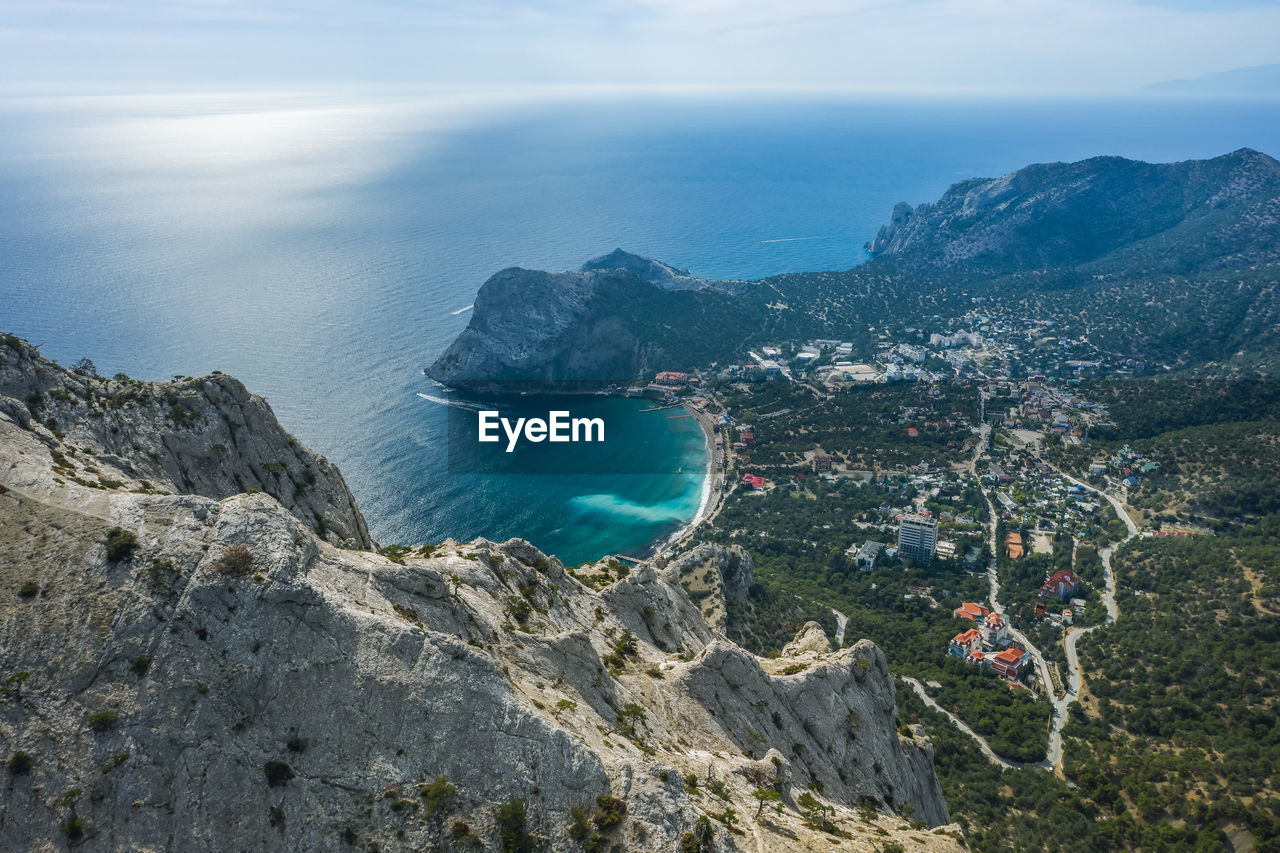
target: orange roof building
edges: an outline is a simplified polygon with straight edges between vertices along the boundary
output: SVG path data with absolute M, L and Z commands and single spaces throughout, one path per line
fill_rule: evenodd
M 1079 587 L 1080 583 L 1078 578 L 1072 570 L 1065 569 L 1053 573 L 1046 579 L 1041 589 L 1041 595 L 1046 598 L 1056 598 L 1062 601 L 1068 600 L 1076 591 Z
M 1008 641 L 1009 637 L 1008 623 L 999 614 L 994 613 L 987 617 L 982 626 L 981 631 L 985 645 L 992 647 L 1004 646 Z
M 1021 676 L 1030 661 L 1030 657 L 1024 650 L 1013 648 L 1008 648 L 992 655 L 987 656 L 987 660 L 994 671 L 1007 679 L 1014 680 Z
M 949 651 L 953 655 L 963 660 L 976 651 L 980 651 L 982 646 L 982 638 L 980 632 L 973 627 L 953 637 L 951 641 Z
M 985 618 L 991 611 L 981 604 L 970 602 L 964 602 L 961 607 L 952 612 L 956 617 L 963 618 L 976 622 Z

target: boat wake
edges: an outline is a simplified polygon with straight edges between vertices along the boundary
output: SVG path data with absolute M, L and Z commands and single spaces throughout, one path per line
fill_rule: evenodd
M 465 401 L 451 400 L 426 394 L 418 391 L 416 395 L 425 400 L 442 405 L 473 411 L 479 411 L 484 407 L 479 404 Z
M 465 307 L 456 310 L 449 313 L 452 316 L 456 316 L 461 314 L 474 308 L 474 303 Z

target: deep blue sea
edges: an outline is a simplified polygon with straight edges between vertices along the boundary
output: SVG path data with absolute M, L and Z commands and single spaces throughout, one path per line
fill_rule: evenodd
M 1280 155 L 1280 111 L 1274 103 L 790 99 L 661 97 L 537 98 L 476 93 L 379 96 L 280 94 L 8 99 L 0 102 L 0 329 L 24 336 L 64 363 L 89 355 L 103 372 L 153 378 L 223 369 L 266 397 L 287 427 L 342 468 L 380 542 L 521 535 L 570 562 L 642 550 L 693 517 L 700 493 L 702 443 L 693 421 L 639 414 L 632 401 L 601 401 L 628 440 L 618 451 L 643 453 L 654 473 L 567 477 L 451 472 L 447 463 L 447 410 L 416 395 L 435 392 L 421 373 L 466 323 L 475 291 L 490 274 L 511 264 L 561 271 L 619 246 L 712 277 L 755 278 L 779 272 L 850 267 L 864 260 L 862 248 L 898 201 L 931 201 L 957 179 L 1003 174 L 1028 163 L 1112 154 L 1161 161 L 1215 156 L 1246 145 Z

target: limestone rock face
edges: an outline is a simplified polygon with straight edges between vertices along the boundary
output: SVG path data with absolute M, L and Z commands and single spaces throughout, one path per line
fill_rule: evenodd
M 819 623 L 812 621 L 805 623 L 794 639 L 785 645 L 782 651 L 782 656 L 795 659 L 814 660 L 831 651 L 831 644 Z
M 160 383 L 107 379 L 72 372 L 54 364 L 21 340 L 6 335 L 0 346 L 0 415 L 36 436 L 48 449 L 43 462 L 61 461 L 57 479 L 38 476 L 48 464 L 25 469 L 31 485 L 48 495 L 92 488 L 110 492 L 117 489 L 200 495 L 220 499 L 253 489 L 272 495 L 295 516 L 332 543 L 365 549 L 373 545 L 364 519 L 336 466 L 303 445 L 280 426 L 268 403 L 231 377 L 219 374 L 194 379 Z
M 855 844 L 894 839 L 908 849 L 961 850 L 931 767 L 929 743 L 897 734 L 893 685 L 880 652 L 866 641 L 832 653 L 806 633 L 782 659 L 758 660 L 706 624 L 683 590 L 644 564 L 589 586 L 524 540 L 453 542 L 381 554 L 341 548 L 317 535 L 310 519 L 265 491 L 225 496 L 147 493 L 81 484 L 98 432 L 69 417 L 64 440 L 26 420 L 9 384 L 0 429 L 0 760 L 13 764 L 0 795 L 0 835 L 12 849 L 185 850 L 501 849 L 500 837 L 525 833 L 539 850 L 576 850 L 589 841 L 624 850 L 672 851 L 706 814 L 715 850 L 826 850 L 831 837 L 808 827 L 794 804 L 813 782 Z M 205 417 L 233 410 L 224 399 L 238 386 L 210 380 L 189 405 Z M 148 450 L 135 451 L 123 419 L 111 471 L 141 473 Z M 754 816 L 756 786 L 780 790 L 780 808 Z M 178 430 L 138 416 L 162 446 Z M 150 473 L 152 486 L 174 484 L 165 474 L 164 457 Z M 719 822 L 728 808 L 737 814 L 736 835 Z M 255 447 L 247 426 L 237 431 L 238 447 Z
M 873 254 L 877 254 L 889 251 L 899 244 L 895 241 L 899 231 L 910 221 L 913 211 L 911 206 L 903 202 L 899 202 L 894 206 L 888 223 L 881 226 L 873 240 L 866 244 L 867 250 Z
M 704 618 L 719 631 L 725 631 L 728 608 L 733 601 L 744 602 L 754 581 L 753 561 L 749 553 L 740 546 L 725 547 L 717 544 L 704 543 L 678 557 L 666 566 L 662 573 L 672 584 L 681 585 L 696 597 L 702 597 L 700 605 Z
M 575 389 L 630 382 L 653 370 L 687 368 L 707 361 L 720 346 L 705 331 L 705 325 L 734 326 L 751 321 L 752 305 L 730 295 L 744 283 L 700 280 L 665 264 L 619 250 L 585 264 L 580 271 L 556 273 L 510 268 L 496 273 L 479 288 L 468 325 L 426 372 L 434 379 L 453 388 L 508 389 L 516 383 L 533 383 L 545 388 Z
M 571 366 L 563 364 L 564 333 L 583 320 L 596 296 L 603 272 L 555 274 L 512 268 L 497 273 L 484 283 L 477 295 L 470 323 L 446 351 L 427 371 L 432 377 L 450 385 L 511 379 L 521 381 L 552 380 Z M 608 363 L 600 365 L 601 370 L 609 370 Z

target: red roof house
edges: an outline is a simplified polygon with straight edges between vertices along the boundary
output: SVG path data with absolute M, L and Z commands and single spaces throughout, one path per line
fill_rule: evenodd
M 949 650 L 951 654 L 962 659 L 966 659 L 972 653 L 981 649 L 981 635 L 977 629 L 971 628 L 955 636 L 951 641 Z
M 998 647 L 1006 644 L 1009 636 L 1008 625 L 1000 614 L 993 613 L 986 618 L 981 630 L 985 644 L 992 647 Z
M 1066 569 L 1055 572 L 1046 579 L 1041 589 L 1041 595 L 1046 598 L 1056 598 L 1064 601 L 1070 598 L 1076 591 L 1079 585 L 1079 580 L 1072 570 Z
M 964 602 L 961 607 L 953 611 L 954 615 L 958 617 L 968 619 L 976 622 L 985 618 L 991 611 L 980 604 L 969 602 Z
M 1013 648 L 1007 648 L 993 655 L 988 655 L 987 660 L 993 670 L 1001 676 L 1011 680 L 1018 679 L 1030 663 L 1030 657 L 1024 650 Z

